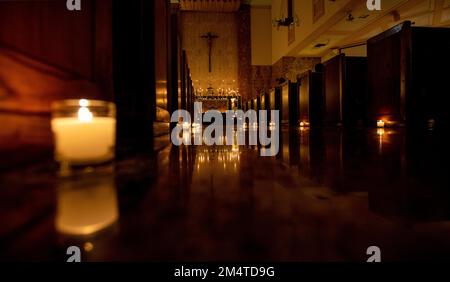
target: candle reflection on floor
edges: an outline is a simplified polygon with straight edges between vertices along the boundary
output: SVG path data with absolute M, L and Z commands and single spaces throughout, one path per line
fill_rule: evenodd
M 91 173 L 85 173 L 81 175 L 77 174 L 66 176 L 59 181 L 57 195 L 57 204 L 56 227 L 58 232 L 68 235 L 89 235 L 101 231 L 117 221 L 119 214 L 113 174 Z

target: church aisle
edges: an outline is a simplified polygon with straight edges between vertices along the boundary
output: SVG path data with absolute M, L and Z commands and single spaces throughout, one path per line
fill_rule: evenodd
M 381 248 L 384 261 L 399 261 L 421 259 L 444 259 L 450 248 L 447 238 L 450 234 L 448 201 L 450 180 L 448 174 L 448 137 L 432 132 L 422 135 L 412 134 L 403 129 L 314 129 L 282 128 L 280 153 L 275 157 L 260 157 L 258 146 L 169 146 L 159 152 L 155 159 L 135 158 L 81 172 L 55 177 L 51 164 L 3 174 L 0 179 L 14 188 L 2 186 L 0 192 L 1 200 L 23 204 L 18 207 L 2 205 L 0 216 L 5 221 L 13 217 L 23 219 L 22 224 L 17 226 L 2 225 L 0 233 L 0 258 L 11 260 L 60 260 L 66 246 L 73 244 L 84 246 L 83 260 L 88 261 L 281 261 L 365 261 L 367 247 L 374 245 Z M 38 206 L 26 206 L 26 200 L 38 197 L 45 200 Z

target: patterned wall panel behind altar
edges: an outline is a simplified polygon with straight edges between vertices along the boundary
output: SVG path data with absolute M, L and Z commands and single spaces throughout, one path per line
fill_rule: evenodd
M 207 82 L 211 82 L 212 87 L 217 88 L 225 87 L 238 88 L 237 79 L 238 81 L 238 54 L 237 31 L 238 29 L 236 13 L 193 12 L 184 11 L 181 13 L 182 41 L 182 46 L 187 52 L 190 67 L 193 81 L 196 88 L 201 88 L 205 89 L 209 86 Z M 208 59 L 209 50 L 207 40 L 201 37 L 209 32 L 219 37 L 212 42 L 212 53 L 211 72 L 209 72 Z

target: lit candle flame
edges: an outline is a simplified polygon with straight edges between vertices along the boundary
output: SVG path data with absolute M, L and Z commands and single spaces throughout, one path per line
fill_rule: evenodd
M 81 107 L 78 111 L 78 120 L 82 122 L 91 122 L 93 118 L 93 115 L 87 107 Z
M 385 122 L 382 120 L 378 120 L 377 123 L 377 127 L 382 128 L 386 127 L 385 126 Z

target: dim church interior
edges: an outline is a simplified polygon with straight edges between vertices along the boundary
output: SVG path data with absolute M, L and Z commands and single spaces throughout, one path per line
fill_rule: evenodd
M 365 1 L 347 0 L 255 0 L 251 1 L 161 0 L 81 0 L 81 11 L 68 11 L 65 1 L 0 1 L 0 222 L 0 260 L 62 260 L 68 245 L 82 245 L 84 260 L 199 260 L 365 261 L 368 246 L 379 246 L 386 261 L 447 258 L 450 251 L 449 130 L 450 0 L 382 0 L 382 10 L 368 11 Z M 54 148 L 50 123 L 52 101 L 81 98 L 113 101 L 117 106 L 116 161 L 103 166 L 62 177 L 53 159 Z M 203 102 L 203 110 L 280 110 L 280 151 L 275 157 L 259 157 L 260 146 L 173 146 L 170 141 L 170 116 L 177 108 L 193 112 L 195 101 Z

